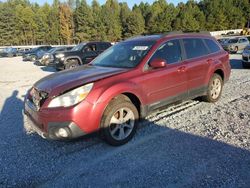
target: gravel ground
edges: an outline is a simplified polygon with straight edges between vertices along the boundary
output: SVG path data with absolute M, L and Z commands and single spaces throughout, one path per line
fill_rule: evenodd
M 134 139 L 126 145 L 119 147 L 112 147 L 106 144 L 94 135 L 71 142 L 60 142 L 44 140 L 37 135 L 26 135 L 23 130 L 25 120 L 22 113 L 24 94 L 39 78 L 54 72 L 52 68 L 34 66 L 31 62 L 22 62 L 21 58 L 0 58 L 0 129 L 0 187 L 81 187 L 216 187 L 250 187 L 250 71 L 241 67 L 240 55 L 231 55 L 232 73 L 230 80 L 225 86 L 221 100 L 215 104 L 210 104 L 194 100 L 189 101 L 176 105 L 147 117 L 142 123 Z

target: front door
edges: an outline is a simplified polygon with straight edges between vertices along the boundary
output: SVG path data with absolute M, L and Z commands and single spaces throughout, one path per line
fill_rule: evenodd
M 85 64 L 90 63 L 96 56 L 97 58 L 98 53 L 97 52 L 96 44 L 87 44 L 83 49 L 82 60 L 83 64 Z
M 182 52 L 179 40 L 170 40 L 161 45 L 156 51 L 148 63 L 148 70 L 145 71 L 143 81 L 143 89 L 146 94 L 147 99 L 147 103 L 149 107 L 149 110 L 153 110 L 157 108 L 168 104 L 176 101 L 184 99 L 187 95 L 187 78 L 186 69 L 185 65 L 182 60 Z M 167 63 L 166 67 L 162 68 L 154 69 L 150 68 L 150 62 L 157 58 L 164 59 Z

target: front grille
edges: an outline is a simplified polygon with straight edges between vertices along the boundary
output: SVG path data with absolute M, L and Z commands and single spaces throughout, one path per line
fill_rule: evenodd
M 46 100 L 48 96 L 48 93 L 44 92 L 45 91 L 40 91 L 37 89 L 33 87 L 30 93 L 31 95 L 31 99 L 30 99 L 33 104 L 34 104 L 38 111 L 40 109 Z

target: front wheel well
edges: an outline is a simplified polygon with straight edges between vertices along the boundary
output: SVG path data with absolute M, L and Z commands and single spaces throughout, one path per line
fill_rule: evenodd
M 141 103 L 138 97 L 135 95 L 131 93 L 123 93 L 123 95 L 127 96 L 132 103 L 134 104 L 138 111 L 140 117 L 141 111 Z
M 213 73 L 215 73 L 221 76 L 221 77 L 224 82 L 224 72 L 220 69 L 217 70 Z
M 135 105 L 136 108 L 139 114 L 140 117 L 141 111 L 141 103 L 139 99 L 135 94 L 127 92 L 123 93 L 122 93 L 113 98 L 113 100 L 126 100 L 130 102 Z
M 76 58 L 70 58 L 65 60 L 67 61 L 65 62 L 68 62 L 72 60 L 77 61 L 77 62 L 80 66 L 80 60 Z

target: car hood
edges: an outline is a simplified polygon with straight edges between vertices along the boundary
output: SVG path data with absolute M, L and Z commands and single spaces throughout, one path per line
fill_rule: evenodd
M 79 86 L 105 78 L 121 73 L 128 71 L 130 69 L 121 68 L 101 67 L 97 66 L 85 65 L 79 67 L 75 69 L 58 72 L 45 77 L 40 80 L 34 84 L 35 88 L 41 91 L 44 91 L 50 94 L 50 96 L 54 96 L 59 94 L 63 92 Z

